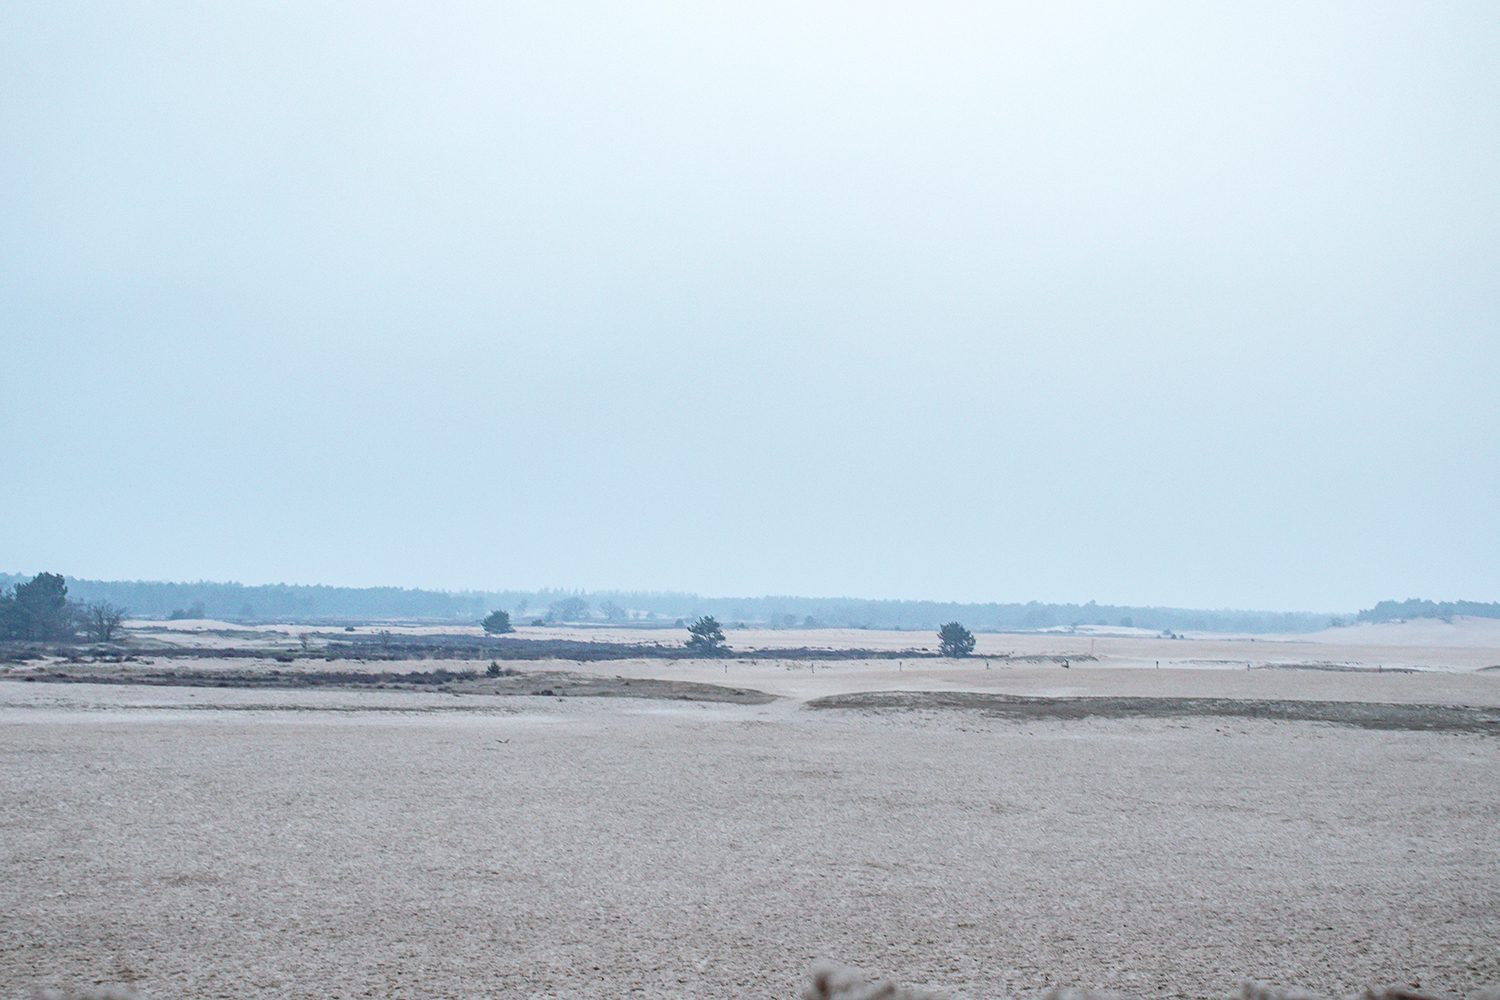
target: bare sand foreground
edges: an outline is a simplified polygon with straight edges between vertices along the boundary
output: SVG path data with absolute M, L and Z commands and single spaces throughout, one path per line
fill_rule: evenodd
M 1227 996 L 1247 977 L 1343 996 L 1371 983 L 1465 997 L 1500 980 L 1500 736 L 1235 718 L 1007 719 L 952 706 L 809 709 L 809 700 L 879 690 L 1304 699 L 1385 704 L 1500 706 L 1500 673 L 1454 669 L 1413 674 L 1281 669 L 1061 667 L 1055 664 L 722 663 L 629 661 L 566 666 L 573 671 L 727 684 L 780 696 L 770 704 L 380 690 L 265 690 L 0 682 L 0 997 L 44 986 L 127 985 L 144 997 L 505 996 L 794 997 L 814 960 L 827 957 L 959 997 L 1037 996 L 1054 984 L 1111 989 L 1130 996 Z

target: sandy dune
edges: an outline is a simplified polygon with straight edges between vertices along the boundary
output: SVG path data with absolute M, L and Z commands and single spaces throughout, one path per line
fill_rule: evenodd
M 284 712 L 101 712 L 8 710 L 0 727 L 0 936 L 0 994 L 37 984 L 126 983 L 157 997 L 456 996 L 794 996 L 810 962 L 825 955 L 963 997 L 1035 996 L 1051 984 L 1074 983 L 1163 996 L 1228 995 L 1245 975 L 1342 994 L 1369 982 L 1413 982 L 1458 995 L 1500 978 L 1500 819 L 1495 782 L 1500 740 L 1249 722 L 1008 724 L 980 718 L 808 713 L 788 702 L 756 707 L 531 700 L 525 710 L 471 714 Z
M 1344 627 L 1301 636 L 1251 636 L 1196 633 L 1174 639 L 1134 630 L 1083 629 L 1076 632 L 982 633 L 977 636 L 977 656 L 1092 656 L 1110 666 L 1240 668 L 1246 665 L 1299 664 L 1465 671 L 1500 665 L 1500 620 L 1460 618 L 1447 622 L 1435 620 Z M 250 627 L 211 621 L 131 623 L 133 636 L 153 642 L 216 647 L 296 648 L 303 634 L 316 646 L 321 635 L 338 639 L 367 638 L 382 630 L 413 636 L 466 635 L 477 639 L 484 634 L 477 626 L 361 626 L 352 634 L 324 626 L 279 625 Z M 726 633 L 731 647 L 743 650 L 813 649 L 936 650 L 936 638 L 932 632 L 841 629 L 750 629 L 731 629 Z M 555 626 L 520 626 L 516 638 L 555 639 L 680 646 L 685 630 Z
M 1247 977 L 1343 996 L 1369 984 L 1405 984 L 1460 997 L 1500 979 L 1500 738 L 1233 718 L 1006 720 L 967 710 L 808 710 L 809 698 L 887 690 L 1337 701 L 1500 706 L 1500 674 L 1453 668 L 1489 655 L 1460 647 L 1446 670 L 1410 673 L 1189 666 L 1121 669 L 1157 639 L 1093 637 L 1105 658 L 1082 665 L 969 661 L 639 661 L 522 665 L 521 669 L 729 684 L 779 695 L 769 705 L 362 690 L 149 687 L 0 680 L 0 997 L 42 986 L 128 985 L 148 997 L 501 996 L 796 997 L 814 960 L 828 957 L 958 998 L 1038 997 L 1057 984 L 1167 997 L 1230 996 Z M 1367 656 L 1362 648 L 1301 639 L 1333 662 Z M 1160 640 L 1195 651 L 1258 640 Z M 350 669 L 436 669 L 441 661 L 397 661 Z M 1023 637 L 1043 650 L 1089 637 Z

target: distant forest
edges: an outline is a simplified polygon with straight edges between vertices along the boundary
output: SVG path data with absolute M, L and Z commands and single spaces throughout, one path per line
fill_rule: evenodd
M 1391 600 L 1381 601 L 1372 608 L 1359 612 L 1357 620 L 1372 622 L 1386 622 L 1420 618 L 1434 618 L 1447 619 L 1456 616 L 1466 616 L 1490 618 L 1500 618 L 1500 603 L 1470 602 L 1466 601 L 1448 602 L 1435 602 L 1428 600 L 1411 598 L 1401 602 Z
M 541 621 L 669 627 L 701 615 L 712 615 L 729 628 L 741 625 L 780 628 L 823 627 L 930 630 L 955 619 L 979 631 L 1024 630 L 1088 625 L 1143 628 L 1155 631 L 1296 632 L 1319 630 L 1337 622 L 1330 614 L 1124 606 L 1099 604 L 973 603 L 780 596 L 721 598 L 666 592 L 540 590 L 536 591 L 453 592 L 384 587 L 356 588 L 315 585 L 98 581 L 67 577 L 69 596 L 82 602 L 107 601 L 124 607 L 136 618 L 206 618 L 249 623 L 273 621 L 323 623 L 374 621 L 448 623 L 476 623 L 493 609 L 507 610 L 518 625 Z M 1486 607 L 1488 612 L 1463 610 L 1450 613 L 1500 615 L 1498 605 L 1432 605 L 1436 607 Z M 0 589 L 26 581 L 30 576 L 0 573 Z

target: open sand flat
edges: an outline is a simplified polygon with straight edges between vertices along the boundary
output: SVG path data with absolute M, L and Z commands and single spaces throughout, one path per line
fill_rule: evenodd
M 1289 669 L 1260 665 L 1251 669 L 1170 664 L 1160 669 L 1123 668 L 1112 660 L 1086 661 L 1067 667 L 1055 662 L 1008 661 L 976 657 L 959 660 L 931 658 L 862 660 L 746 659 L 632 659 L 593 661 L 507 661 L 504 668 L 519 680 L 501 685 L 524 693 L 552 686 L 550 678 L 559 671 L 608 683 L 645 680 L 749 689 L 800 701 L 843 694 L 888 691 L 970 691 L 1056 698 L 1095 696 L 1328 700 L 1402 704 L 1500 706 L 1500 671 L 1333 669 Z M 483 671 L 484 661 L 449 659 L 327 660 L 318 657 L 284 663 L 268 658 L 152 658 L 149 654 L 134 662 L 68 663 L 53 659 L 0 669 L 0 677 L 19 678 L 66 674 L 70 682 L 196 675 L 205 686 L 232 675 L 276 676 L 294 685 L 301 676 L 316 675 L 335 684 L 341 674 L 357 675 L 376 681 L 387 675 L 394 686 L 401 676 Z M 0 688 L 0 706 L 33 698 L 70 698 L 53 683 Z M 452 687 L 463 694 L 484 694 L 493 686 L 483 678 Z M 160 698 L 160 694 L 120 695 L 109 698 Z M 640 696 L 640 690 L 619 693 Z
M 845 693 L 895 690 L 979 691 L 1050 697 L 1108 696 L 1334 700 L 1500 706 L 1500 672 L 1459 673 L 1439 671 L 1401 672 L 1175 667 L 1159 669 L 1122 669 L 1117 666 L 1092 664 L 1064 668 L 1057 664 L 1009 663 L 994 660 L 987 669 L 981 657 L 964 660 L 740 661 L 677 661 L 627 660 L 568 665 L 569 669 L 605 676 L 668 678 L 749 687 L 799 701 Z
M 1193 633 L 1170 639 L 1144 630 L 1091 627 L 1059 632 L 976 633 L 978 657 L 1093 657 L 1110 666 L 1154 667 L 1158 665 L 1234 669 L 1250 664 L 1469 671 L 1500 666 L 1500 619 L 1456 618 L 1448 622 L 1436 620 L 1353 625 L 1300 636 L 1258 636 Z M 131 622 L 130 634 L 136 641 L 167 646 L 181 645 L 205 648 L 300 649 L 303 636 L 314 650 L 329 642 L 370 641 L 382 631 L 405 637 L 465 636 L 478 640 L 484 635 L 478 626 L 436 625 L 360 625 L 351 634 L 335 627 L 299 625 L 245 626 L 213 621 Z M 936 638 L 933 632 L 850 629 L 745 629 L 728 629 L 729 646 L 741 650 L 869 650 L 887 653 L 907 650 L 936 651 Z M 522 625 L 515 630 L 514 638 L 681 646 L 685 629 Z
M 146 997 L 497 996 L 794 997 L 812 961 L 824 956 L 964 997 L 1034 996 L 1059 983 L 1181 998 L 1230 994 L 1245 976 L 1341 995 L 1369 983 L 1402 983 L 1461 997 L 1500 978 L 1500 738 L 1233 718 L 1011 720 L 966 710 L 808 710 L 807 697 L 889 688 L 886 661 L 807 666 L 731 662 L 732 682 L 782 695 L 771 704 L 367 691 L 0 683 L 0 996 L 40 985 L 129 984 Z M 1358 674 L 1317 671 L 1142 670 L 950 667 L 933 660 L 908 690 L 1162 692 L 1495 705 L 1496 674 Z M 571 669 L 724 681 L 724 663 L 568 664 Z
M 1060 983 L 1166 997 L 1229 995 L 1246 976 L 1339 996 L 1369 984 L 1408 984 L 1459 998 L 1500 980 L 1500 672 L 1475 669 L 1492 651 L 1389 630 L 1348 647 L 1310 636 L 1280 646 L 1321 651 L 1308 670 L 1231 663 L 1223 651 L 1274 646 L 1259 639 L 1060 635 L 984 636 L 1010 645 L 973 658 L 509 661 L 503 678 L 468 677 L 475 660 L 168 657 L 10 665 L 0 695 L 0 997 L 41 986 L 129 985 L 145 997 L 496 996 L 795 997 L 812 961 L 827 957 L 965 998 L 1035 996 Z M 1366 656 L 1454 648 L 1445 669 L 1385 670 Z M 231 639 L 273 652 L 293 634 L 264 628 Z M 1147 664 L 1158 645 L 1192 655 Z M 1081 643 L 1098 658 L 1059 663 Z M 442 684 L 407 683 L 446 671 Z M 834 644 L 868 634 L 818 636 Z
M 1307 663 L 1461 670 L 1500 666 L 1500 619 L 1460 618 L 1451 621 L 1431 620 L 1345 626 L 1305 635 L 1251 635 L 1188 633 L 1177 639 L 1140 629 L 1084 627 L 1071 631 L 976 633 L 976 656 L 1095 656 L 1119 665 L 1151 666 L 1155 663 L 1235 667 L 1250 663 Z M 802 648 L 892 651 L 912 649 L 936 651 L 936 637 L 931 631 L 899 631 L 867 629 L 745 629 L 726 630 L 731 648 L 769 650 Z M 515 634 L 524 638 L 562 638 L 618 642 L 658 641 L 671 645 L 681 641 L 682 630 L 554 626 L 522 627 Z

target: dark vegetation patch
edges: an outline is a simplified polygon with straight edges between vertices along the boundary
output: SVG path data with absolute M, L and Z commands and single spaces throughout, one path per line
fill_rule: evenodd
M 29 682 L 299 690 L 397 690 L 514 696 L 531 695 L 554 697 L 617 697 L 765 705 L 776 698 L 759 690 L 701 683 L 650 679 L 605 678 L 561 671 L 511 672 L 497 676 L 486 676 L 474 670 L 455 671 L 447 670 L 400 672 L 258 670 L 254 671 L 92 670 L 46 670 L 27 673 L 21 678 Z
M 554 659 L 589 662 L 630 659 L 704 659 L 704 654 L 678 643 L 626 643 L 562 639 L 533 639 L 509 637 L 479 637 L 460 635 L 417 635 L 381 634 L 352 638 L 336 633 L 311 636 L 325 645 L 326 654 L 344 658 L 383 659 L 415 659 L 424 658 L 526 661 Z M 932 658 L 938 654 L 924 650 L 804 649 L 764 649 L 730 650 L 726 655 L 731 658 L 756 660 L 777 659 L 827 660 Z
M 283 663 L 313 660 L 395 661 L 429 659 L 495 661 L 569 660 L 580 663 L 632 659 L 680 660 L 703 659 L 705 655 L 678 643 L 619 643 L 561 639 L 485 638 L 462 635 L 413 635 L 379 634 L 350 638 L 342 633 L 309 634 L 307 645 L 216 646 L 147 644 L 136 647 L 43 643 L 0 643 L 0 663 L 19 663 L 50 656 L 76 661 L 129 662 L 142 653 L 156 658 L 227 659 L 273 659 Z M 721 655 L 727 659 L 757 661 L 795 660 L 814 661 L 937 659 L 940 654 L 929 650 L 830 649 L 801 647 L 785 649 L 732 649 Z M 1098 659 L 1094 655 L 1011 655 L 969 656 L 969 662 L 1054 663 L 1082 663 Z
M 868 692 L 836 695 L 812 700 L 805 706 L 814 709 L 855 709 L 875 711 L 965 710 L 1012 721 L 1209 717 L 1329 723 L 1369 729 L 1473 733 L 1500 737 L 1500 708 L 1343 702 L 1201 698 L 1102 697 L 1053 698 L 966 692 Z
M 1321 671 L 1347 673 L 1384 673 L 1415 674 L 1425 672 L 1421 669 L 1414 667 L 1399 667 L 1369 666 L 1321 661 L 1304 663 L 1269 663 L 1256 665 L 1255 669 Z

